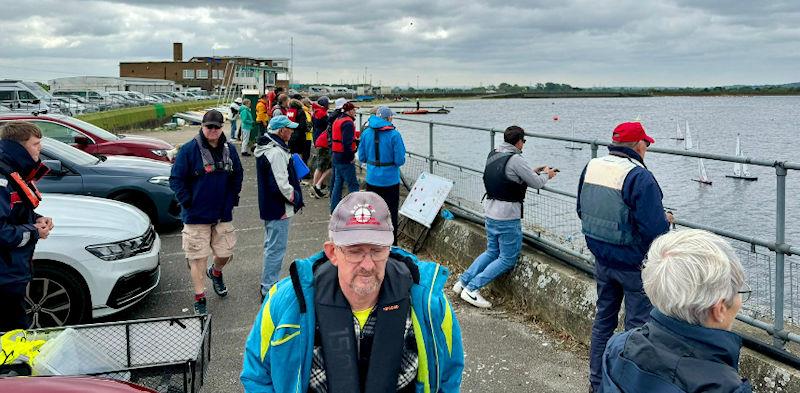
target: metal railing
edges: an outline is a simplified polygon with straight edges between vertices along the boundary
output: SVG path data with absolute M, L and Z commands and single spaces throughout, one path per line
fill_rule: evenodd
M 691 157 L 774 168 L 776 180 L 776 205 L 775 240 L 769 240 L 745 235 L 737 232 L 680 219 L 675 219 L 675 224 L 689 228 L 704 229 L 730 239 L 745 266 L 765 268 L 770 273 L 765 281 L 751 279 L 755 298 L 760 300 L 748 306 L 747 313 L 741 312 L 737 317 L 740 321 L 764 330 L 773 337 L 772 346 L 782 349 L 788 341 L 800 343 L 800 335 L 788 332 L 785 326 L 787 256 L 800 255 L 800 247 L 786 243 L 785 237 L 786 219 L 786 177 L 789 170 L 800 171 L 800 163 L 661 148 L 649 147 L 648 152 L 677 156 Z M 563 255 L 572 264 L 592 275 L 594 259 L 585 244 L 580 227 L 580 222 L 575 212 L 575 194 L 546 187 L 540 190 L 528 190 L 523 228 L 526 237 Z M 418 174 L 424 171 L 454 180 L 455 184 L 448 198 L 449 204 L 474 217 L 483 218 L 480 201 L 483 195 L 482 169 L 472 168 L 437 158 L 434 145 L 434 126 L 451 127 L 488 133 L 490 148 L 495 149 L 495 136 L 504 130 L 398 117 L 393 120 L 428 124 L 428 155 L 408 152 L 409 158 L 402 169 L 407 179 L 415 179 Z M 608 141 L 526 132 L 527 137 L 590 145 L 592 158 L 597 158 L 599 146 L 610 146 Z M 800 279 L 800 263 L 790 263 L 788 270 L 790 281 L 789 321 L 800 326 L 800 315 L 795 315 L 795 302 L 800 306 L 800 285 L 794 282 L 795 270 Z M 771 323 L 758 319 L 767 316 Z M 765 253 L 757 248 L 768 249 Z M 360 114 L 359 123 L 363 123 Z

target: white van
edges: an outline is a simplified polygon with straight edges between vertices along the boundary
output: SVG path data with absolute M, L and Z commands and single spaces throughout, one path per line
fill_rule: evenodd
M 0 80 L 0 105 L 7 107 L 16 112 L 22 112 L 57 113 L 62 112 L 62 106 L 66 109 L 66 105 L 55 100 L 53 96 L 37 84 L 33 82 L 14 80 Z M 70 114 L 68 110 L 64 113 Z

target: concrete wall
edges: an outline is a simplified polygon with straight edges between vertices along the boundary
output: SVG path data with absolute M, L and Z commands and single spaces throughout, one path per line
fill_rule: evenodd
M 567 334 L 576 340 L 588 346 L 593 318 L 596 293 L 594 280 L 590 276 L 539 250 L 524 245 L 520 260 L 514 270 L 486 287 L 495 295 L 502 295 L 515 311 L 528 314 L 559 332 Z M 448 221 L 437 218 L 425 242 L 424 253 L 449 266 L 454 272 L 453 277 L 467 268 L 475 258 L 485 250 L 486 240 L 483 227 L 459 220 Z M 756 392 L 800 392 L 800 371 L 774 361 L 747 349 L 743 349 L 740 361 L 741 374 L 750 379 Z

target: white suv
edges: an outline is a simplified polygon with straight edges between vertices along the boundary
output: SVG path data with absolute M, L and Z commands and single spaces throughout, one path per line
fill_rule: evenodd
M 110 200 L 91 197 L 57 194 L 45 194 L 42 203 L 35 211 L 41 215 L 52 217 L 55 226 L 48 238 L 38 242 L 33 256 L 34 278 L 29 286 L 26 299 L 29 307 L 28 315 L 33 328 L 76 324 L 118 312 L 138 302 L 158 285 L 160 278 L 160 238 L 153 228 L 148 217 L 140 210 L 128 204 Z

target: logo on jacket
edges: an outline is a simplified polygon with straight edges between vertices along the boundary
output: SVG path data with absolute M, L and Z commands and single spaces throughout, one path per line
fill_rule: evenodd
M 393 311 L 399 309 L 399 305 L 392 305 L 384 307 L 383 306 L 383 311 L 387 312 L 389 311 Z
M 348 221 L 347 225 L 380 225 L 379 221 L 373 217 L 375 210 L 371 205 L 367 204 L 357 204 L 351 212 L 352 216 Z

